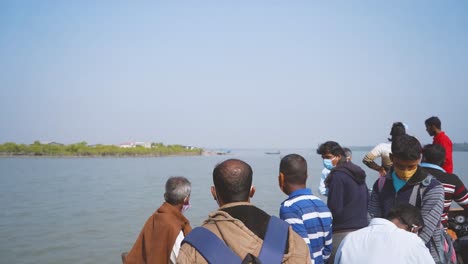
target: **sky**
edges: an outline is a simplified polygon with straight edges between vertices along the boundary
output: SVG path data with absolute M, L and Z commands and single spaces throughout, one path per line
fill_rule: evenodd
M 372 145 L 386 141 L 393 121 L 402 121 L 408 125 L 408 133 L 417 136 L 423 144 L 433 142 L 425 130 L 424 120 L 431 116 L 438 116 L 442 121 L 442 128 L 454 142 L 468 142 L 468 3 L 464 1 L 83 1 L 15 1 L 0 1 L 0 143 L 11 142 L 30 144 L 35 140 L 60 142 L 67 144 L 83 141 L 93 144 L 117 144 L 128 141 L 144 141 L 191 145 L 209 148 L 313 148 L 324 141 L 332 140 L 344 145 Z

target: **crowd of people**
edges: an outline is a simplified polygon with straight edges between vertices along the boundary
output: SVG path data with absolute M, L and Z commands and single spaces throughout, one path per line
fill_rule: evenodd
M 157 211 L 148 219 L 131 250 L 121 256 L 124 263 L 298 263 L 457 263 L 457 256 L 453 248 L 453 238 L 447 234 L 448 211 L 453 200 L 468 210 L 468 192 L 460 179 L 453 172 L 451 139 L 441 130 L 441 121 L 436 117 L 430 117 L 425 123 L 427 132 L 434 137 L 434 143 L 423 147 L 416 138 L 406 133 L 406 125 L 396 121 L 391 128 L 389 141 L 378 145 L 365 155 L 363 163 L 370 168 L 377 171 L 379 176 L 370 190 L 366 186 L 366 172 L 353 162 L 351 150 L 344 148 L 334 141 L 323 142 L 316 151 L 324 161 L 319 193 L 327 197 L 326 203 L 313 193 L 311 188 L 307 188 L 308 168 L 306 159 L 299 154 L 290 154 L 283 157 L 279 165 L 278 184 L 280 189 L 287 197 L 279 206 L 279 217 L 270 215 L 250 202 L 255 193 L 252 167 L 240 159 L 228 159 L 216 165 L 212 173 L 213 185 L 210 193 L 220 208 L 210 214 L 201 226 L 193 229 L 183 214 L 190 204 L 191 183 L 186 177 L 171 177 L 167 180 L 164 197 L 165 201 Z M 375 161 L 380 158 L 380 165 Z

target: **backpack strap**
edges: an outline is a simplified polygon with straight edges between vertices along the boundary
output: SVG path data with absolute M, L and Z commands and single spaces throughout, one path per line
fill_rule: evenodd
M 215 264 L 219 263 L 228 264 L 238 264 L 242 262 L 241 258 L 236 254 L 217 236 L 208 229 L 201 227 L 196 227 L 185 237 L 182 243 L 188 243 L 198 251 L 205 259 L 210 264 Z M 258 258 L 261 263 L 273 264 L 282 262 L 286 245 L 289 228 L 289 224 L 282 220 L 274 216 L 271 216 L 269 222 L 261 250 Z
M 260 259 L 261 263 L 281 263 L 283 259 L 285 248 L 288 237 L 289 224 L 282 220 L 274 216 L 271 216 L 268 224 L 267 231 L 264 238 L 263 245 L 258 258 Z
M 224 264 L 238 264 L 242 261 L 240 257 L 236 254 L 217 236 L 213 233 L 207 229 L 202 227 L 196 227 L 185 237 L 182 243 L 188 243 L 198 251 L 209 264 L 223 263 Z
M 413 188 L 409 201 L 410 204 L 414 206 L 417 206 L 417 200 L 418 190 L 420 196 L 421 202 L 422 204 L 423 194 L 426 189 L 430 184 L 433 178 L 433 176 L 432 175 L 428 175 L 420 184 L 415 184 L 413 187 Z

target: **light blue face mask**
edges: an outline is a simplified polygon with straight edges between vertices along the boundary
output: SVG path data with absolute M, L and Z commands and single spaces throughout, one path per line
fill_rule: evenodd
M 332 159 L 323 159 L 323 164 L 326 169 L 331 170 L 335 167 L 333 165 L 332 163 Z

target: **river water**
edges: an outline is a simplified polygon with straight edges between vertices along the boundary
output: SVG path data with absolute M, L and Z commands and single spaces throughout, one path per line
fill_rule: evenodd
M 164 185 L 169 176 L 181 175 L 187 177 L 192 181 L 191 208 L 185 213 L 194 227 L 200 225 L 210 211 L 216 210 L 217 206 L 210 193 L 212 182 L 211 173 L 216 164 L 228 158 L 239 158 L 249 163 L 254 171 L 254 184 L 257 190 L 252 202 L 269 213 L 277 216 L 279 205 L 286 197 L 278 188 L 277 179 L 280 155 L 265 155 L 265 150 L 237 150 L 226 156 L 167 157 L 155 158 L 0 158 L 0 263 L 120 263 L 120 253 L 130 249 L 146 220 L 163 201 Z M 303 155 L 308 160 L 309 172 L 308 186 L 316 193 L 322 167 L 321 160 L 314 150 L 281 150 L 281 155 L 296 153 Z M 454 171 L 468 185 L 468 152 L 454 152 Z M 362 166 L 368 174 L 368 187 L 376 180 L 378 174 Z M 353 155 L 353 161 L 360 166 L 364 153 L 355 151 Z

